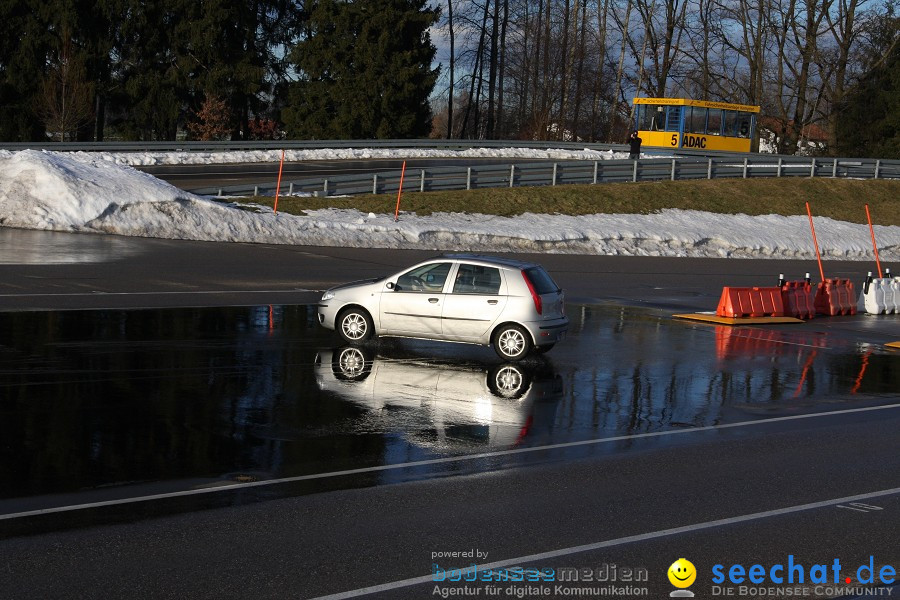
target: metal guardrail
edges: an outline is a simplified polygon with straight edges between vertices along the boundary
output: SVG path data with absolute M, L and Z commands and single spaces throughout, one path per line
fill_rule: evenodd
M 406 169 L 404 191 L 464 190 L 505 187 L 688 180 L 730 178 L 789 177 L 823 177 L 869 179 L 900 179 L 900 160 L 787 157 L 758 155 L 703 157 L 682 157 L 630 160 L 573 161 L 522 163 L 511 165 L 485 165 Z M 301 179 L 282 183 L 280 194 L 310 194 L 325 196 L 395 193 L 399 190 L 401 174 L 399 169 L 375 173 Z M 203 188 L 191 191 L 204 195 L 229 196 L 275 196 L 276 185 L 274 181 L 270 184 Z

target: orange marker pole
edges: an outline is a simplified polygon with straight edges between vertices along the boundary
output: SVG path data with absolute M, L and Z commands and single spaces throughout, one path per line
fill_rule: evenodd
M 875 254 L 876 262 L 879 278 L 883 278 L 877 246 L 876 240 L 874 235 L 874 231 L 869 209 L 869 206 L 866 202 L 865 206 L 870 232 L 872 238 L 873 246 Z
M 820 271 L 821 280 L 824 284 L 825 279 L 823 267 L 816 236 L 813 221 L 809 204 L 809 202 L 806 202 L 806 208 L 808 213 L 811 230 Z
M 277 213 L 277 208 L 279 195 L 280 191 L 280 187 L 282 176 L 283 165 L 285 156 L 285 150 L 283 149 L 279 168 L 278 181 L 277 180 L 276 194 L 274 204 L 274 213 L 278 214 Z
M 399 210 L 402 193 L 403 183 L 405 174 L 406 162 L 405 159 L 402 166 L 397 202 L 395 212 L 395 222 L 399 221 Z

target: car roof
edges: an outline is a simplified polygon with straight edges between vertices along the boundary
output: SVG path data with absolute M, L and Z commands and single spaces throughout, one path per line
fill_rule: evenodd
M 540 266 L 534 263 L 510 258 L 476 254 L 466 253 L 447 253 L 434 257 L 434 259 L 448 259 L 499 266 L 503 266 L 518 269 L 524 269 L 532 267 Z

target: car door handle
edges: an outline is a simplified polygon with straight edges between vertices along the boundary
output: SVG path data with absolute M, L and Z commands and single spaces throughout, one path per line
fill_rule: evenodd
M 435 304 L 439 302 L 439 299 L 437 298 L 429 298 L 428 300 L 430 303 Z
M 494 305 L 498 304 L 498 300 L 487 300 L 488 304 Z

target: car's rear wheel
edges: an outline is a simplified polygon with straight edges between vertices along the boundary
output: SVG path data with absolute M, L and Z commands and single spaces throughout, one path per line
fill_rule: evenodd
M 341 337 L 350 344 L 359 343 L 371 338 L 374 334 L 374 325 L 371 317 L 365 309 L 355 308 L 350 308 L 341 312 L 337 320 L 337 329 Z
M 509 325 L 504 325 L 497 329 L 494 336 L 494 348 L 496 353 L 503 359 L 513 361 L 519 360 L 525 357 L 531 349 L 532 345 L 529 333 L 518 325 L 511 324 Z
M 522 368 L 512 364 L 506 363 L 492 368 L 489 372 L 488 377 L 488 386 L 491 392 L 496 396 L 506 399 L 519 399 L 527 392 L 530 386 L 530 375 Z

